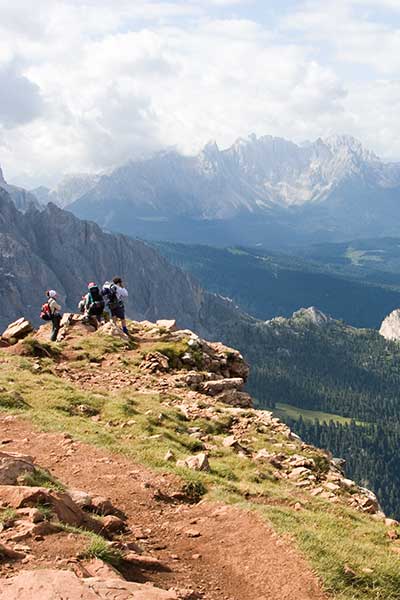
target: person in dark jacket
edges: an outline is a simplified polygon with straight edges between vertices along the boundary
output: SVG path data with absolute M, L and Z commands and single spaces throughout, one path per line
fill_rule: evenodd
M 87 295 L 83 296 L 78 306 L 80 310 L 88 320 L 92 321 L 93 319 L 95 325 L 103 322 L 103 314 L 105 306 L 104 298 L 103 297 L 98 286 L 94 282 L 88 283 L 88 290 Z
M 126 322 L 124 301 L 128 296 L 128 291 L 124 286 L 121 277 L 114 277 L 112 282 L 106 282 L 103 287 L 103 295 L 106 299 L 107 304 L 111 314 L 112 319 L 116 324 L 118 319 L 121 321 L 123 332 L 129 336 L 129 333 Z

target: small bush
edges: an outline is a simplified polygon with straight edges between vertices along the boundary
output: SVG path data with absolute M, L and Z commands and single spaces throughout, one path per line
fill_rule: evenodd
M 203 483 L 199 480 L 192 480 L 186 482 L 182 487 L 182 491 L 191 503 L 196 503 L 200 501 L 203 496 L 207 493 L 207 490 Z
M 111 547 L 107 541 L 98 535 L 92 533 L 88 535 L 92 538 L 86 550 L 81 554 L 82 558 L 97 558 L 114 566 L 118 566 L 121 562 L 123 558 L 122 553 L 118 549 Z
M 23 397 L 19 392 L 15 391 L 9 391 L 11 392 L 4 391 L 0 391 L 0 408 L 6 409 L 10 409 L 27 410 L 31 406 L 25 401 Z
M 59 356 L 61 352 L 59 348 L 48 342 L 39 341 L 32 336 L 28 336 L 21 341 L 21 345 L 23 349 L 23 354 L 27 356 L 55 358 Z
M 180 341 L 178 342 L 164 342 L 159 344 L 154 347 L 154 351 L 159 352 L 165 356 L 169 359 L 169 363 L 172 368 L 180 368 L 182 364 L 181 359 L 185 353 L 189 351 L 189 348 L 186 341 Z
M 4 527 L 6 528 L 12 526 L 13 522 L 18 518 L 18 515 L 15 509 L 11 508 L 5 508 L 0 511 L 0 524 Z
M 43 487 L 51 489 L 62 492 L 66 490 L 62 483 L 52 476 L 49 472 L 44 469 L 39 468 L 35 468 L 34 472 L 28 472 L 24 474 L 19 478 L 18 483 L 22 485 L 34 487 Z

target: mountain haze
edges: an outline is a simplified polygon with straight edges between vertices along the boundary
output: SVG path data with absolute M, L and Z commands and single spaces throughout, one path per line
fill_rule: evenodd
M 377 235 L 391 235 L 398 231 L 397 220 L 400 215 L 400 164 L 384 162 L 351 136 L 335 136 L 300 145 L 281 138 L 251 136 L 246 139 L 238 139 L 229 149 L 221 150 L 214 141 L 210 143 L 196 156 L 183 156 L 173 150 L 162 152 L 150 158 L 131 162 L 101 177 L 93 187 L 71 203 L 70 208 L 78 217 L 96 220 L 102 227 L 148 238 L 175 241 L 192 241 L 225 245 L 229 243 L 276 245 L 312 240 L 340 240 Z

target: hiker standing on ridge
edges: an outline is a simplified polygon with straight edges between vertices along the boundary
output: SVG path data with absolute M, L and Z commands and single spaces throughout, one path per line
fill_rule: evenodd
M 112 319 L 116 325 L 118 319 L 121 319 L 122 329 L 125 334 L 130 335 L 126 324 L 125 315 L 124 299 L 128 297 L 128 291 L 124 286 L 121 277 L 114 277 L 112 282 L 106 282 L 103 287 L 102 293 L 106 300 L 109 309 L 110 309 Z
M 57 338 L 60 327 L 61 319 L 61 307 L 56 300 L 57 296 L 57 292 L 54 290 L 49 290 L 45 292 L 48 299 L 47 303 L 48 307 L 49 316 L 52 323 L 52 330 L 50 340 L 53 342 L 57 341 Z

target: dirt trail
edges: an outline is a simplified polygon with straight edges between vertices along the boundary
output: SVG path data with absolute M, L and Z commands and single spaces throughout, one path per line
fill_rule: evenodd
M 128 524 L 144 551 L 162 560 L 171 570 L 164 572 L 136 572 L 137 579 L 150 580 L 163 588 L 178 587 L 194 588 L 206 600 L 323 600 L 327 598 L 309 567 L 288 542 L 281 539 L 255 514 L 219 504 L 203 502 L 197 505 L 168 503 L 159 496 L 158 489 L 167 495 L 179 489 L 179 482 L 169 474 L 156 474 L 125 458 L 79 442 L 72 442 L 60 434 L 39 433 L 32 428 L 31 424 L 21 419 L 0 418 L 0 443 L 5 450 L 29 453 L 34 456 L 38 464 L 51 470 L 53 474 L 69 487 L 107 496 L 128 516 Z M 37 566 L 53 566 L 60 562 L 67 546 L 60 541 L 61 533 L 37 543 Z M 55 547 L 58 555 L 55 561 Z

